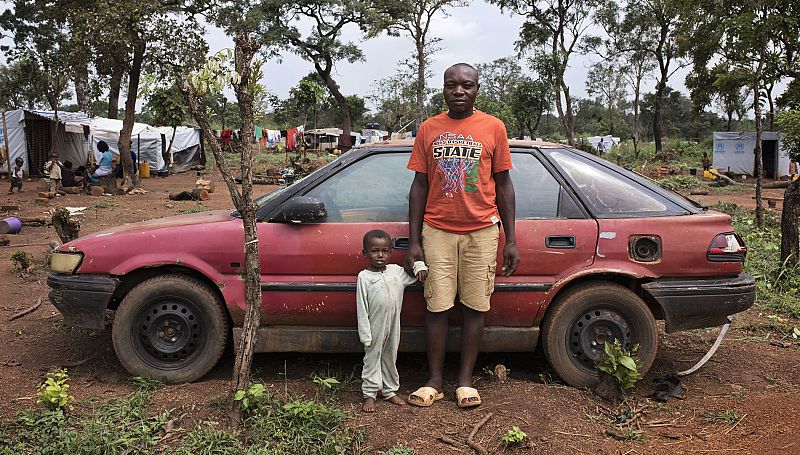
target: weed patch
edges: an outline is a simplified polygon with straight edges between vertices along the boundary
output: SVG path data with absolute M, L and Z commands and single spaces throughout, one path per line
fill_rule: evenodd
M 706 421 L 711 422 L 725 422 L 729 425 L 733 425 L 741 419 L 742 417 L 741 413 L 736 409 L 730 409 L 722 411 L 716 412 L 712 411 L 706 412 L 703 416 Z
M 93 210 L 112 208 L 116 207 L 117 206 L 116 202 L 109 200 L 102 200 L 104 201 L 99 201 L 95 203 L 88 207 L 88 209 Z
M 657 183 L 664 188 L 676 192 L 684 190 L 689 190 L 693 188 L 708 186 L 694 176 L 688 175 L 675 175 L 656 180 Z
M 16 270 L 27 270 L 31 265 L 33 258 L 29 253 L 22 251 L 15 251 L 11 256 L 11 260 Z
M 206 212 L 210 210 L 211 209 L 199 203 L 197 204 L 196 204 L 192 207 L 186 209 L 180 210 L 177 211 L 178 214 L 189 214 Z

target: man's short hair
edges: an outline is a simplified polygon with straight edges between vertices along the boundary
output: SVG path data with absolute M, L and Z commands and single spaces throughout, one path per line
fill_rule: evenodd
M 366 233 L 363 237 L 362 245 L 365 251 L 367 248 L 367 243 L 371 240 L 380 238 L 388 240 L 391 246 L 391 236 L 386 232 L 382 230 L 371 230 Z
M 476 76 L 476 82 L 479 82 L 479 73 L 477 69 L 473 66 L 467 63 L 461 62 L 450 66 L 450 67 L 445 70 L 444 74 L 445 76 L 448 72 L 457 67 L 460 67 L 467 68 L 475 72 Z

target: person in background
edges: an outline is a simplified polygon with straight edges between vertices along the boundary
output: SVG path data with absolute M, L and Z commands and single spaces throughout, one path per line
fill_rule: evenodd
M 18 193 L 22 193 L 22 184 L 24 173 L 22 167 L 24 164 L 24 160 L 20 157 L 15 158 L 15 165 L 12 172 L 11 181 L 11 186 L 8 194 L 12 194 L 14 187 L 18 189 Z
M 50 184 L 50 193 L 58 194 L 57 193 L 62 187 L 62 168 L 63 164 L 59 161 L 58 157 L 57 152 L 53 151 L 51 154 L 51 159 L 46 163 L 45 168 L 46 171 L 49 172 Z

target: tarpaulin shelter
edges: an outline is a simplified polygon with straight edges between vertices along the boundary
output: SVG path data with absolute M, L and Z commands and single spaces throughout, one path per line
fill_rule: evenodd
M 96 147 L 100 141 L 106 142 L 110 151 L 117 157 L 119 153 L 118 143 L 123 124 L 122 120 L 97 117 L 91 118 L 86 113 L 59 112 L 57 126 L 59 130 L 55 137 L 58 143 L 55 148 L 62 162 L 69 160 L 76 167 L 90 162 L 90 153 L 94 154 L 93 161 L 99 161 L 101 156 Z M 23 168 L 27 175 L 40 177 L 52 146 L 52 129 L 55 123 L 55 114 L 51 111 L 42 111 L 21 109 L 6 112 L 6 131 L 2 132 L 8 136 L 9 154 L 12 162 L 17 157 L 22 157 L 25 163 Z M 172 136 L 172 127 L 155 127 L 141 123 L 134 123 L 132 131 L 131 148 L 139 162 L 150 162 L 150 168 L 156 170 L 164 167 L 163 155 Z M 175 172 L 184 171 L 196 164 L 204 164 L 205 160 L 200 131 L 189 127 L 178 127 L 171 151 Z M 5 166 L 0 172 L 9 172 Z
M 55 149 L 61 161 L 71 161 L 76 167 L 87 163 L 87 156 L 88 130 L 83 128 L 82 123 L 90 120 L 85 113 L 63 112 L 58 113 L 58 122 L 55 122 L 55 114 L 51 111 L 24 110 L 23 109 L 5 112 L 5 127 L 3 135 L 7 136 L 8 144 L 8 155 L 12 164 L 18 156 L 24 159 L 23 169 L 26 174 L 34 177 L 42 175 L 44 166 L 49 159 L 50 150 Z M 9 166 L 5 166 L 0 172 L 7 173 Z M 54 137 L 58 144 L 53 147 Z M 58 128 L 54 135 L 53 128 Z
M 713 162 L 712 167 L 722 172 L 729 171 L 738 175 L 755 176 L 755 156 L 756 132 L 713 132 Z M 790 160 L 788 154 L 782 147 L 780 137 L 777 132 L 762 132 L 762 153 L 765 178 L 779 178 L 789 175 Z

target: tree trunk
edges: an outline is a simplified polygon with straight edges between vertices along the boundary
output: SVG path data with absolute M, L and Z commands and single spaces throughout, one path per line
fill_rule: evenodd
M 763 128 L 761 120 L 760 87 L 760 81 L 763 65 L 763 54 L 754 75 L 754 111 L 756 134 L 756 141 L 754 151 L 755 158 L 756 186 L 755 194 L 756 200 L 756 224 L 759 228 L 763 226 L 763 211 L 764 213 L 762 193 L 763 159 L 762 144 Z
M 766 92 L 768 101 L 769 109 L 768 118 L 769 116 L 769 131 L 775 131 L 775 109 L 773 96 L 772 94 L 774 86 L 774 83 L 772 83 L 767 87 Z
M 641 77 L 637 74 L 634 91 L 633 107 L 634 113 L 633 138 L 634 150 L 634 159 L 638 159 L 639 154 L 640 132 L 639 105 L 641 82 Z
M 173 126 L 173 131 L 167 149 L 166 149 L 164 158 L 167 169 L 172 165 L 172 159 L 171 150 L 173 146 L 176 133 L 177 126 Z
M 425 119 L 425 112 L 424 95 L 426 83 L 425 76 L 425 63 L 424 42 L 417 40 L 416 44 L 417 60 L 418 67 L 417 70 L 417 81 L 415 89 L 416 93 L 416 101 L 417 107 L 416 124 L 417 130 Z
M 125 71 L 116 71 L 110 76 L 109 87 L 108 110 L 107 117 L 111 119 L 118 119 L 119 115 L 119 99 L 121 87 L 121 81 Z
M 573 116 L 572 101 L 569 88 L 564 82 L 562 77 L 562 82 L 565 101 L 565 131 L 567 140 L 570 146 L 575 146 L 574 131 L 574 121 Z
M 252 147 L 249 140 L 243 140 L 238 143 L 241 153 L 241 165 L 242 185 L 239 209 L 243 221 L 245 252 L 246 309 L 242 332 L 238 345 L 232 381 L 232 394 L 240 390 L 247 390 L 258 329 L 261 323 L 261 308 L 262 298 L 260 284 L 261 277 L 256 214 L 256 207 L 252 197 Z M 235 68 L 241 79 L 234 87 L 237 98 L 242 124 L 242 134 L 244 138 L 252 138 L 254 133 L 254 97 L 250 88 L 252 84 L 252 59 L 260 47 L 258 40 L 242 33 L 235 37 Z M 231 405 L 232 412 L 236 407 L 237 403 L 232 401 Z
M 662 113 L 663 97 L 666 85 L 666 77 L 662 72 L 662 77 L 657 84 L 656 89 L 654 108 L 653 131 L 655 146 L 655 153 L 657 154 L 661 152 L 663 148 L 662 141 L 663 130 L 662 125 Z
M 346 98 L 341 93 L 338 86 L 331 76 L 331 66 L 329 63 L 324 70 L 320 65 L 315 63 L 315 67 L 318 73 L 324 82 L 329 91 L 336 101 L 341 111 L 343 120 L 342 125 L 342 135 L 340 138 L 340 144 L 343 152 L 350 149 L 351 144 L 351 135 L 352 126 L 348 103 Z
M 89 79 L 88 68 L 85 63 L 78 65 L 74 79 L 75 93 L 79 112 L 91 113 L 91 99 L 89 87 Z
M 726 131 L 730 132 L 731 131 L 732 123 L 733 113 L 734 112 L 730 111 L 728 112 L 727 113 L 727 120 Z
M 791 181 L 784 194 L 782 214 L 781 219 L 781 264 L 785 264 L 790 267 L 800 263 L 800 185 L 798 181 Z
M 122 188 L 127 188 L 132 187 L 136 188 L 140 187 L 140 179 L 130 154 L 131 150 L 131 139 L 135 118 L 135 111 L 142 65 L 146 48 L 146 42 L 140 38 L 137 37 L 134 47 L 134 52 L 129 75 L 129 80 L 127 96 L 125 107 L 125 114 L 123 122 L 123 128 L 119 135 L 119 144 L 120 158 L 123 165 L 123 174 L 125 178 Z

